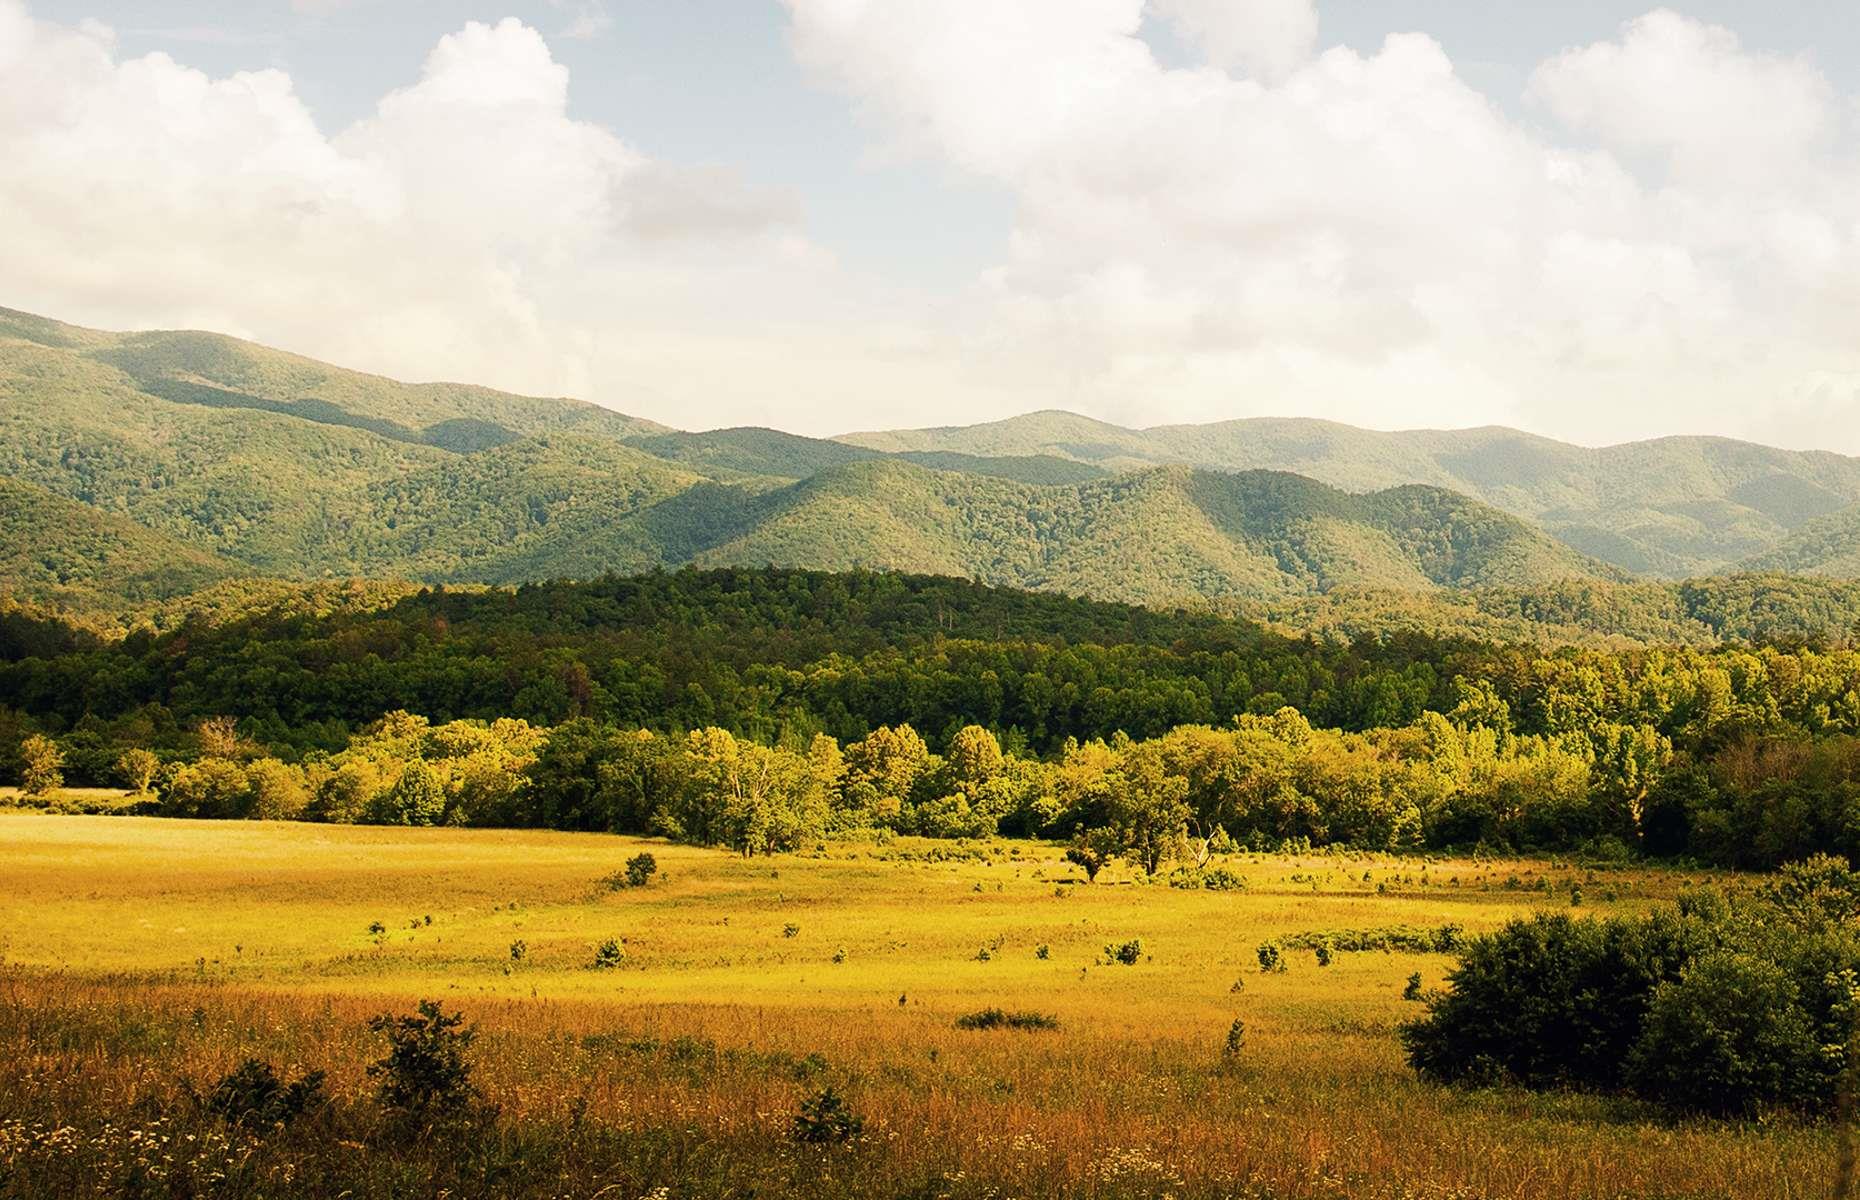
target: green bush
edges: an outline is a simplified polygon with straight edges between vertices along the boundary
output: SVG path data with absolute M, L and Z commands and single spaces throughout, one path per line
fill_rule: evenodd
M 957 1028 L 967 1030 L 983 1030 L 1001 1028 L 1028 1030 L 1053 1030 L 1059 1028 L 1059 1021 L 1055 1016 L 1034 1012 L 1007 1012 L 997 1006 L 960 1016 L 955 1023 Z
M 204 1107 L 228 1122 L 253 1130 L 282 1127 L 322 1106 L 327 1100 L 323 1087 L 325 1076 L 322 1071 L 309 1071 L 298 1079 L 287 1082 L 279 1076 L 271 1063 L 251 1057 L 220 1079 L 204 1099 Z
M 1428 1014 L 1400 1031 L 1411 1064 L 1423 1074 L 1440 1080 L 1515 1081 L 1530 1086 L 1619 1087 L 1623 1065 L 1638 1039 L 1654 989 L 1677 976 L 1709 934 L 1699 923 L 1667 913 L 1639 921 L 1585 921 L 1558 914 L 1515 921 L 1496 933 L 1467 942 L 1459 965 L 1448 975 L 1449 989 L 1428 999 Z
M 415 1015 L 382 1014 L 370 1020 L 370 1028 L 386 1037 L 388 1053 L 368 1067 L 367 1076 L 377 1080 L 377 1099 L 391 1116 L 422 1126 L 466 1114 L 478 1096 L 466 1056 L 477 1035 L 474 1028 L 465 1027 L 462 1014 L 446 1014 L 437 1001 L 422 1000 Z
M 793 1135 L 797 1141 L 812 1144 L 843 1143 L 855 1139 L 863 1132 L 864 1120 L 853 1113 L 843 1098 L 833 1088 L 829 1087 L 802 1102 L 801 1110 L 794 1120 Z
M 1142 957 L 1143 951 L 1141 939 L 1132 939 L 1122 943 L 1107 944 L 1103 950 L 1106 961 L 1128 966 L 1135 965 Z
M 1566 913 L 1515 921 L 1495 934 L 1469 940 L 1445 991 L 1423 994 L 1427 1015 L 1400 1030 L 1411 1064 L 1424 1075 L 1443 1081 L 1491 1082 L 1629 1092 L 1673 1109 L 1744 1115 L 1774 1107 L 1824 1111 L 1833 1103 L 1838 1068 L 1855 1033 L 1856 979 L 1860 979 L 1860 875 L 1837 860 L 1821 859 L 1788 867 L 1756 894 L 1690 891 L 1673 907 L 1637 920 L 1579 920 Z M 1418 975 L 1404 995 L 1418 994 Z
M 643 852 L 627 860 L 625 867 L 625 878 L 628 885 L 636 888 L 646 886 L 658 869 L 654 856 L 648 852 Z
M 1642 1034 L 1627 1064 L 1627 1081 L 1635 1091 L 1675 1107 L 1744 1114 L 1758 1108 L 1806 1100 L 1834 1086 L 1797 986 L 1782 967 L 1745 954 L 1717 950 L 1695 960 L 1673 981 L 1660 984 L 1653 995 Z

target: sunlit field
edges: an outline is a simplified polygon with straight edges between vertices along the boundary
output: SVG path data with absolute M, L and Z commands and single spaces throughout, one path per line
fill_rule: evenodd
M 1232 856 L 1214 861 L 1246 880 L 1245 890 L 1183 890 L 1110 869 L 1089 886 L 1054 846 L 1022 842 L 827 844 L 808 854 L 760 858 L 599 835 L 6 814 L 0 822 L 0 1194 L 435 1195 L 429 1164 L 449 1157 L 456 1186 L 533 1196 L 717 1196 L 1801 1197 L 1826 1195 L 1836 1141 L 1825 1125 L 1670 1123 L 1631 1103 L 1592 1097 L 1442 1089 L 1414 1078 L 1394 1032 L 1421 1007 L 1403 994 L 1412 973 L 1437 988 L 1452 959 L 1438 954 L 1284 950 L 1284 972 L 1261 971 L 1259 944 L 1313 931 L 1456 924 L 1473 934 L 1539 907 L 1639 911 L 1703 875 L 1538 862 L 1400 859 L 1374 855 Z M 369 1136 L 367 1064 L 381 1053 L 367 1018 L 435 997 L 479 1026 L 474 1078 L 498 1116 L 470 1145 L 398 1148 Z M 253 1055 L 292 1069 L 326 1069 L 338 1116 L 265 1136 L 228 1130 L 187 1098 Z M 831 1085 L 866 1123 L 845 1146 L 798 1145 L 789 1134 L 802 1100 Z M 1056 1029 L 958 1029 L 958 1017 L 989 1007 L 1056 1017 Z M 660 872 L 641 889 L 605 883 L 643 848 Z M 618 967 L 595 969 L 596 948 L 612 938 L 625 950 Z M 1128 966 L 1106 955 L 1134 938 L 1142 947 Z

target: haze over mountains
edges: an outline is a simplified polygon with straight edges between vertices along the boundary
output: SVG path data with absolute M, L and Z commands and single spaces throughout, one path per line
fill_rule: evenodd
M 1503 429 L 1384 433 L 1307 420 L 1249 420 L 1133 431 L 1064 412 L 1036 413 L 976 427 L 861 433 L 827 441 L 756 428 L 683 433 L 574 400 L 518 396 L 456 384 L 403 384 L 206 332 L 110 334 L 0 309 L 0 588 L 49 599 L 147 599 L 234 575 L 405 577 L 423 581 L 500 583 L 698 564 L 900 569 L 1146 603 L 1204 600 L 1280 602 L 1352 589 L 1423 593 L 1701 575 L 1741 566 L 1844 577 L 1860 576 L 1860 460 L 1717 439 L 1679 438 L 1592 450 Z

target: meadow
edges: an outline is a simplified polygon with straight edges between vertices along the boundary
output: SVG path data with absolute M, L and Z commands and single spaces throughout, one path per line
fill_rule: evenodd
M 1411 974 L 1438 988 L 1453 959 L 1440 953 L 1297 949 L 1299 933 L 1456 925 L 1473 934 L 1544 907 L 1626 914 L 1672 898 L 1702 872 L 1346 853 L 1217 856 L 1245 888 L 1188 891 L 1112 868 L 1088 885 L 1055 844 L 1009 840 L 834 842 L 767 858 L 601 834 L 0 813 L 0 1195 L 465 1195 L 653 1197 L 1733 1197 L 1758 1200 L 1826 1195 L 1837 1152 L 1830 1127 L 1783 1117 L 1758 1122 L 1672 1121 L 1626 1099 L 1428 1085 L 1407 1067 L 1394 1030 L 1421 1007 L 1404 996 Z M 396 1144 L 370 1116 L 375 1013 L 406 1011 L 430 997 L 478 1025 L 473 1078 L 496 1112 L 470 1135 Z M 279 1132 L 251 1132 L 219 1122 L 193 1099 L 247 1057 L 328 1073 L 329 1112 Z M 865 1123 L 845 1145 L 803 1145 L 790 1136 L 801 1102 L 831 1086 Z M 958 1018 L 990 1008 L 1053 1017 L 1056 1028 L 960 1028 Z M 660 869 L 643 888 L 607 882 L 643 850 Z M 1262 971 L 1258 946 L 1282 943 L 1284 971 Z M 596 969 L 597 947 L 612 938 L 624 951 L 617 966 Z M 1109 952 L 1137 940 L 1126 964 Z

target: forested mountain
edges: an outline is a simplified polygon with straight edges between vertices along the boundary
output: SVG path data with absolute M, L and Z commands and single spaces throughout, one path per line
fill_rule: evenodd
M 1762 553 L 1812 521 L 1860 501 L 1860 460 L 1828 453 L 1785 451 L 1722 438 L 1678 437 L 1591 450 L 1503 428 L 1438 431 L 1376 432 L 1318 420 L 1262 418 L 1134 431 L 1066 412 L 1044 412 L 976 426 L 851 434 L 841 439 L 851 445 L 883 451 L 947 451 L 983 455 L 1055 455 L 1111 469 L 1173 463 L 1223 470 L 1268 469 L 1292 471 L 1353 492 L 1417 483 L 1452 489 L 1532 521 L 1578 550 L 1636 573 L 1670 577 L 1709 573 Z
M 1804 574 L 1846 579 L 1860 579 L 1860 504 L 1807 523 L 1781 544 L 1749 561 L 1748 567 L 1753 570 Z
M 1742 564 L 1753 570 L 1854 574 L 1860 461 L 1709 439 L 1675 439 L 1592 451 L 1501 429 L 1383 434 L 1309 420 L 1244 421 L 1132 431 L 1067 413 L 1039 413 L 982 426 L 817 439 L 753 427 L 684 433 L 579 401 L 517 396 L 462 384 L 402 384 L 210 333 L 100 333 L 0 308 L 0 480 L 10 481 L 0 592 L 77 606 L 142 607 L 228 575 L 500 584 L 697 564 L 886 569 L 947 574 L 1003 585 L 1151 604 L 1210 604 L 1332 634 L 1404 628 L 1508 636 L 1698 637 L 1672 589 L 1633 583 L 1628 572 L 1666 576 Z M 1819 593 L 1792 598 L 1813 610 L 1747 622 L 1787 632 L 1839 628 Z M 1794 595 L 1772 580 L 1764 596 Z
M 891 461 L 843 467 L 759 498 L 745 515 L 743 532 L 694 556 L 699 564 L 760 563 L 833 569 L 880 568 L 963 576 L 993 583 L 1147 603 L 1166 603 L 1188 598 L 1245 599 L 1327 592 L 1342 585 L 1416 591 L 1504 584 L 1524 586 L 1609 573 L 1515 518 L 1437 488 L 1402 488 L 1365 496 L 1347 494 L 1298 476 L 1272 472 L 1229 474 L 1163 467 L 1068 487 L 1044 487 L 925 469 Z
M 100 509 L 55 495 L 29 483 L 0 477 L 0 579 L 18 590 L 79 608 L 108 598 L 133 601 L 162 600 L 189 593 L 237 573 L 235 565 Z

